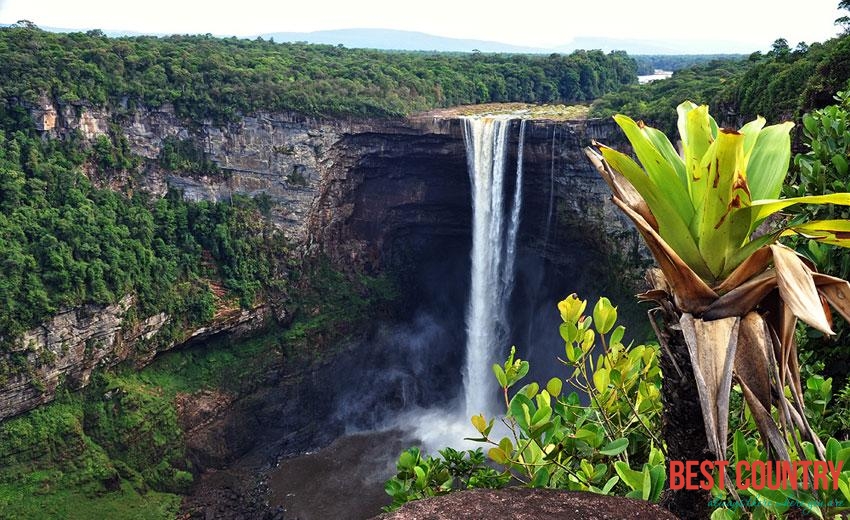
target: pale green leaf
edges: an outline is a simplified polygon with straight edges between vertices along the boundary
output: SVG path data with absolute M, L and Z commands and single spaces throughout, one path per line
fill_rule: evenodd
M 668 199 L 682 219 L 686 222 L 690 221 L 693 214 L 693 206 L 688 195 L 687 186 L 683 184 L 676 171 L 675 167 L 668 162 L 663 155 L 655 146 L 652 140 L 646 135 L 638 124 L 629 117 L 617 114 L 614 119 L 623 130 L 630 142 L 647 175 L 659 191 L 661 195 Z
M 744 155 L 745 161 L 748 161 L 759 137 L 761 131 L 766 123 L 766 120 L 759 115 L 755 120 L 751 121 L 743 126 L 739 131 L 741 133 L 745 135 L 744 146 Z
M 692 203 L 696 209 L 703 204 L 706 181 L 706 170 L 702 165 L 702 160 L 715 140 L 712 131 L 707 106 L 695 107 L 695 108 L 687 113 L 687 118 L 685 125 L 687 134 L 683 136 L 683 149 L 689 179 L 688 180 Z
M 614 456 L 618 455 L 627 449 L 629 442 L 627 438 L 619 438 L 607 444 L 607 445 L 598 451 L 602 454 L 609 456 Z
M 850 220 L 842 219 L 826 220 L 811 221 L 803 224 L 792 226 L 782 234 L 784 235 L 795 233 L 819 242 L 827 244 L 850 248 Z
M 704 202 L 697 212 L 698 226 L 699 250 L 715 279 L 722 274 L 726 261 L 727 251 L 740 246 L 747 231 L 747 226 L 740 230 L 741 221 L 730 219 L 731 212 L 749 203 L 743 168 L 743 151 L 744 135 L 733 131 L 720 131 L 714 145 L 703 159 L 703 163 L 708 163 L 708 174 Z
M 641 130 L 644 134 L 663 157 L 674 169 L 683 187 L 687 185 L 688 179 L 684 162 L 675 149 L 665 134 L 659 130 L 645 125 Z
M 774 199 L 778 197 L 787 174 L 791 154 L 789 133 L 794 123 L 787 122 L 766 127 L 759 133 L 757 141 L 747 164 L 747 180 L 751 194 L 752 200 L 769 199 Z
M 752 224 L 751 229 L 758 225 L 762 220 L 779 211 L 795 204 L 829 204 L 850 205 L 850 193 L 832 193 L 834 194 L 816 195 L 812 195 L 782 199 L 771 199 L 753 200 L 752 205 L 754 210 L 751 218 Z

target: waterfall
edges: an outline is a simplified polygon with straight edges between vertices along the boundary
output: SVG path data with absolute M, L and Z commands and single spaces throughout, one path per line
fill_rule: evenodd
M 466 417 L 480 413 L 491 414 L 494 404 L 494 383 L 491 366 L 496 361 L 493 354 L 502 350 L 508 329 L 506 307 L 513 284 L 517 235 L 521 208 L 522 141 L 524 137 L 524 120 L 521 124 L 516 187 L 507 232 L 505 232 L 504 175 L 508 144 L 508 132 L 511 120 L 509 116 L 464 117 L 464 136 L 472 193 L 473 223 L 472 227 L 471 278 L 470 300 L 466 320 L 467 328 L 466 363 L 464 375 Z
M 552 136 L 551 153 L 550 176 L 549 200 L 544 237 L 544 244 L 543 251 L 545 252 L 548 245 L 554 205 L 554 182 L 555 160 L 556 136 L 557 126 L 553 125 Z
M 516 241 L 519 228 L 522 197 L 523 167 L 523 156 L 526 120 L 522 118 L 520 125 L 517 153 L 517 167 L 516 184 L 512 206 L 506 246 L 506 259 L 505 272 L 506 278 L 503 288 L 504 292 L 503 297 L 506 302 L 509 297 L 514 285 L 515 265 Z

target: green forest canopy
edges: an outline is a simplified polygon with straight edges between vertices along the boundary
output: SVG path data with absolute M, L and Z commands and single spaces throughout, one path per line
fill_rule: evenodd
M 472 103 L 514 101 L 547 103 L 589 101 L 636 80 L 636 63 L 623 52 L 577 51 L 569 55 L 552 54 L 548 56 L 390 52 L 329 46 L 205 36 L 134 37 L 108 38 L 99 31 L 66 34 L 50 33 L 35 28 L 14 26 L 0 29 L 0 93 L 3 98 L 34 102 L 42 93 L 65 103 L 85 102 L 120 107 L 141 103 L 154 108 L 170 102 L 179 115 L 196 120 L 209 119 L 224 121 L 261 109 L 271 111 L 294 111 L 312 115 L 343 116 L 399 116 L 426 109 Z

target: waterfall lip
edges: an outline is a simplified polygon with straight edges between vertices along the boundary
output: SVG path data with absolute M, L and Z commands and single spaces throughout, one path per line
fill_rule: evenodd
M 522 148 L 518 149 L 517 176 L 508 222 L 505 222 L 505 173 L 512 121 L 519 119 L 512 114 L 483 114 L 463 118 L 463 133 L 470 179 L 473 215 L 472 232 L 470 297 L 466 317 L 467 334 L 464 388 L 465 411 L 467 416 L 483 413 L 490 416 L 495 407 L 495 393 L 491 391 L 490 368 L 495 360 L 495 354 L 505 348 L 509 327 L 507 304 L 513 287 L 517 236 L 521 212 L 522 168 Z M 524 145 L 525 120 L 521 119 L 519 143 Z
M 589 105 L 577 104 L 570 105 L 554 104 L 506 103 L 484 103 L 473 105 L 463 105 L 445 108 L 435 109 L 411 115 L 408 119 L 415 120 L 422 120 L 457 119 L 496 116 L 506 116 L 512 119 L 527 119 L 535 121 L 580 122 L 589 120 Z

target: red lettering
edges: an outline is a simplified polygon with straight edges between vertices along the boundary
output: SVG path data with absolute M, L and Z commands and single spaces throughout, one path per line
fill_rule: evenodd
M 752 489 L 761 490 L 765 487 L 765 463 L 760 460 L 756 460 L 751 463 L 752 474 L 750 481 L 750 486 Z
M 693 490 L 700 489 L 698 485 L 693 483 L 693 478 L 697 476 L 697 467 L 699 466 L 699 462 L 694 460 L 689 460 L 685 462 L 685 477 L 686 481 L 685 485 L 685 489 L 689 490 Z
M 803 468 L 802 478 L 803 482 L 803 489 L 810 489 L 809 476 L 809 470 L 813 462 L 806 460 L 796 462 L 798 466 Z
M 782 484 L 782 488 L 786 489 L 789 487 L 794 490 L 798 489 L 798 481 L 795 467 L 797 466 L 787 461 L 780 461 L 781 468 Z
M 767 462 L 766 467 L 765 484 L 768 489 L 773 490 L 777 490 L 783 487 L 782 471 L 781 467 L 783 463 L 787 465 L 788 461 L 775 461 L 773 462 Z
M 822 461 L 813 461 L 813 489 L 824 489 L 828 488 L 827 473 L 827 464 Z
M 704 490 L 710 490 L 714 485 L 714 480 L 712 470 L 715 466 L 715 462 L 706 460 L 701 463 L 700 466 L 701 474 L 705 477 L 700 484 L 700 488 Z
M 830 469 L 829 470 L 832 481 L 832 489 L 834 490 L 838 488 L 839 476 L 841 472 L 843 464 L 843 461 L 838 461 L 837 465 L 830 461 L 828 463 Z
M 715 461 L 718 468 L 718 486 L 721 490 L 724 489 L 725 483 L 725 479 L 727 468 L 729 464 L 728 460 Z
M 750 479 L 746 478 L 742 483 L 741 477 L 742 478 L 744 471 L 750 471 L 750 464 L 745 460 L 739 461 L 736 465 L 736 485 L 737 489 L 744 489 L 748 487 L 750 483 Z
M 679 490 L 683 488 L 685 484 L 684 475 L 684 462 L 676 460 L 671 460 L 669 465 L 670 471 L 670 489 L 675 490 Z

